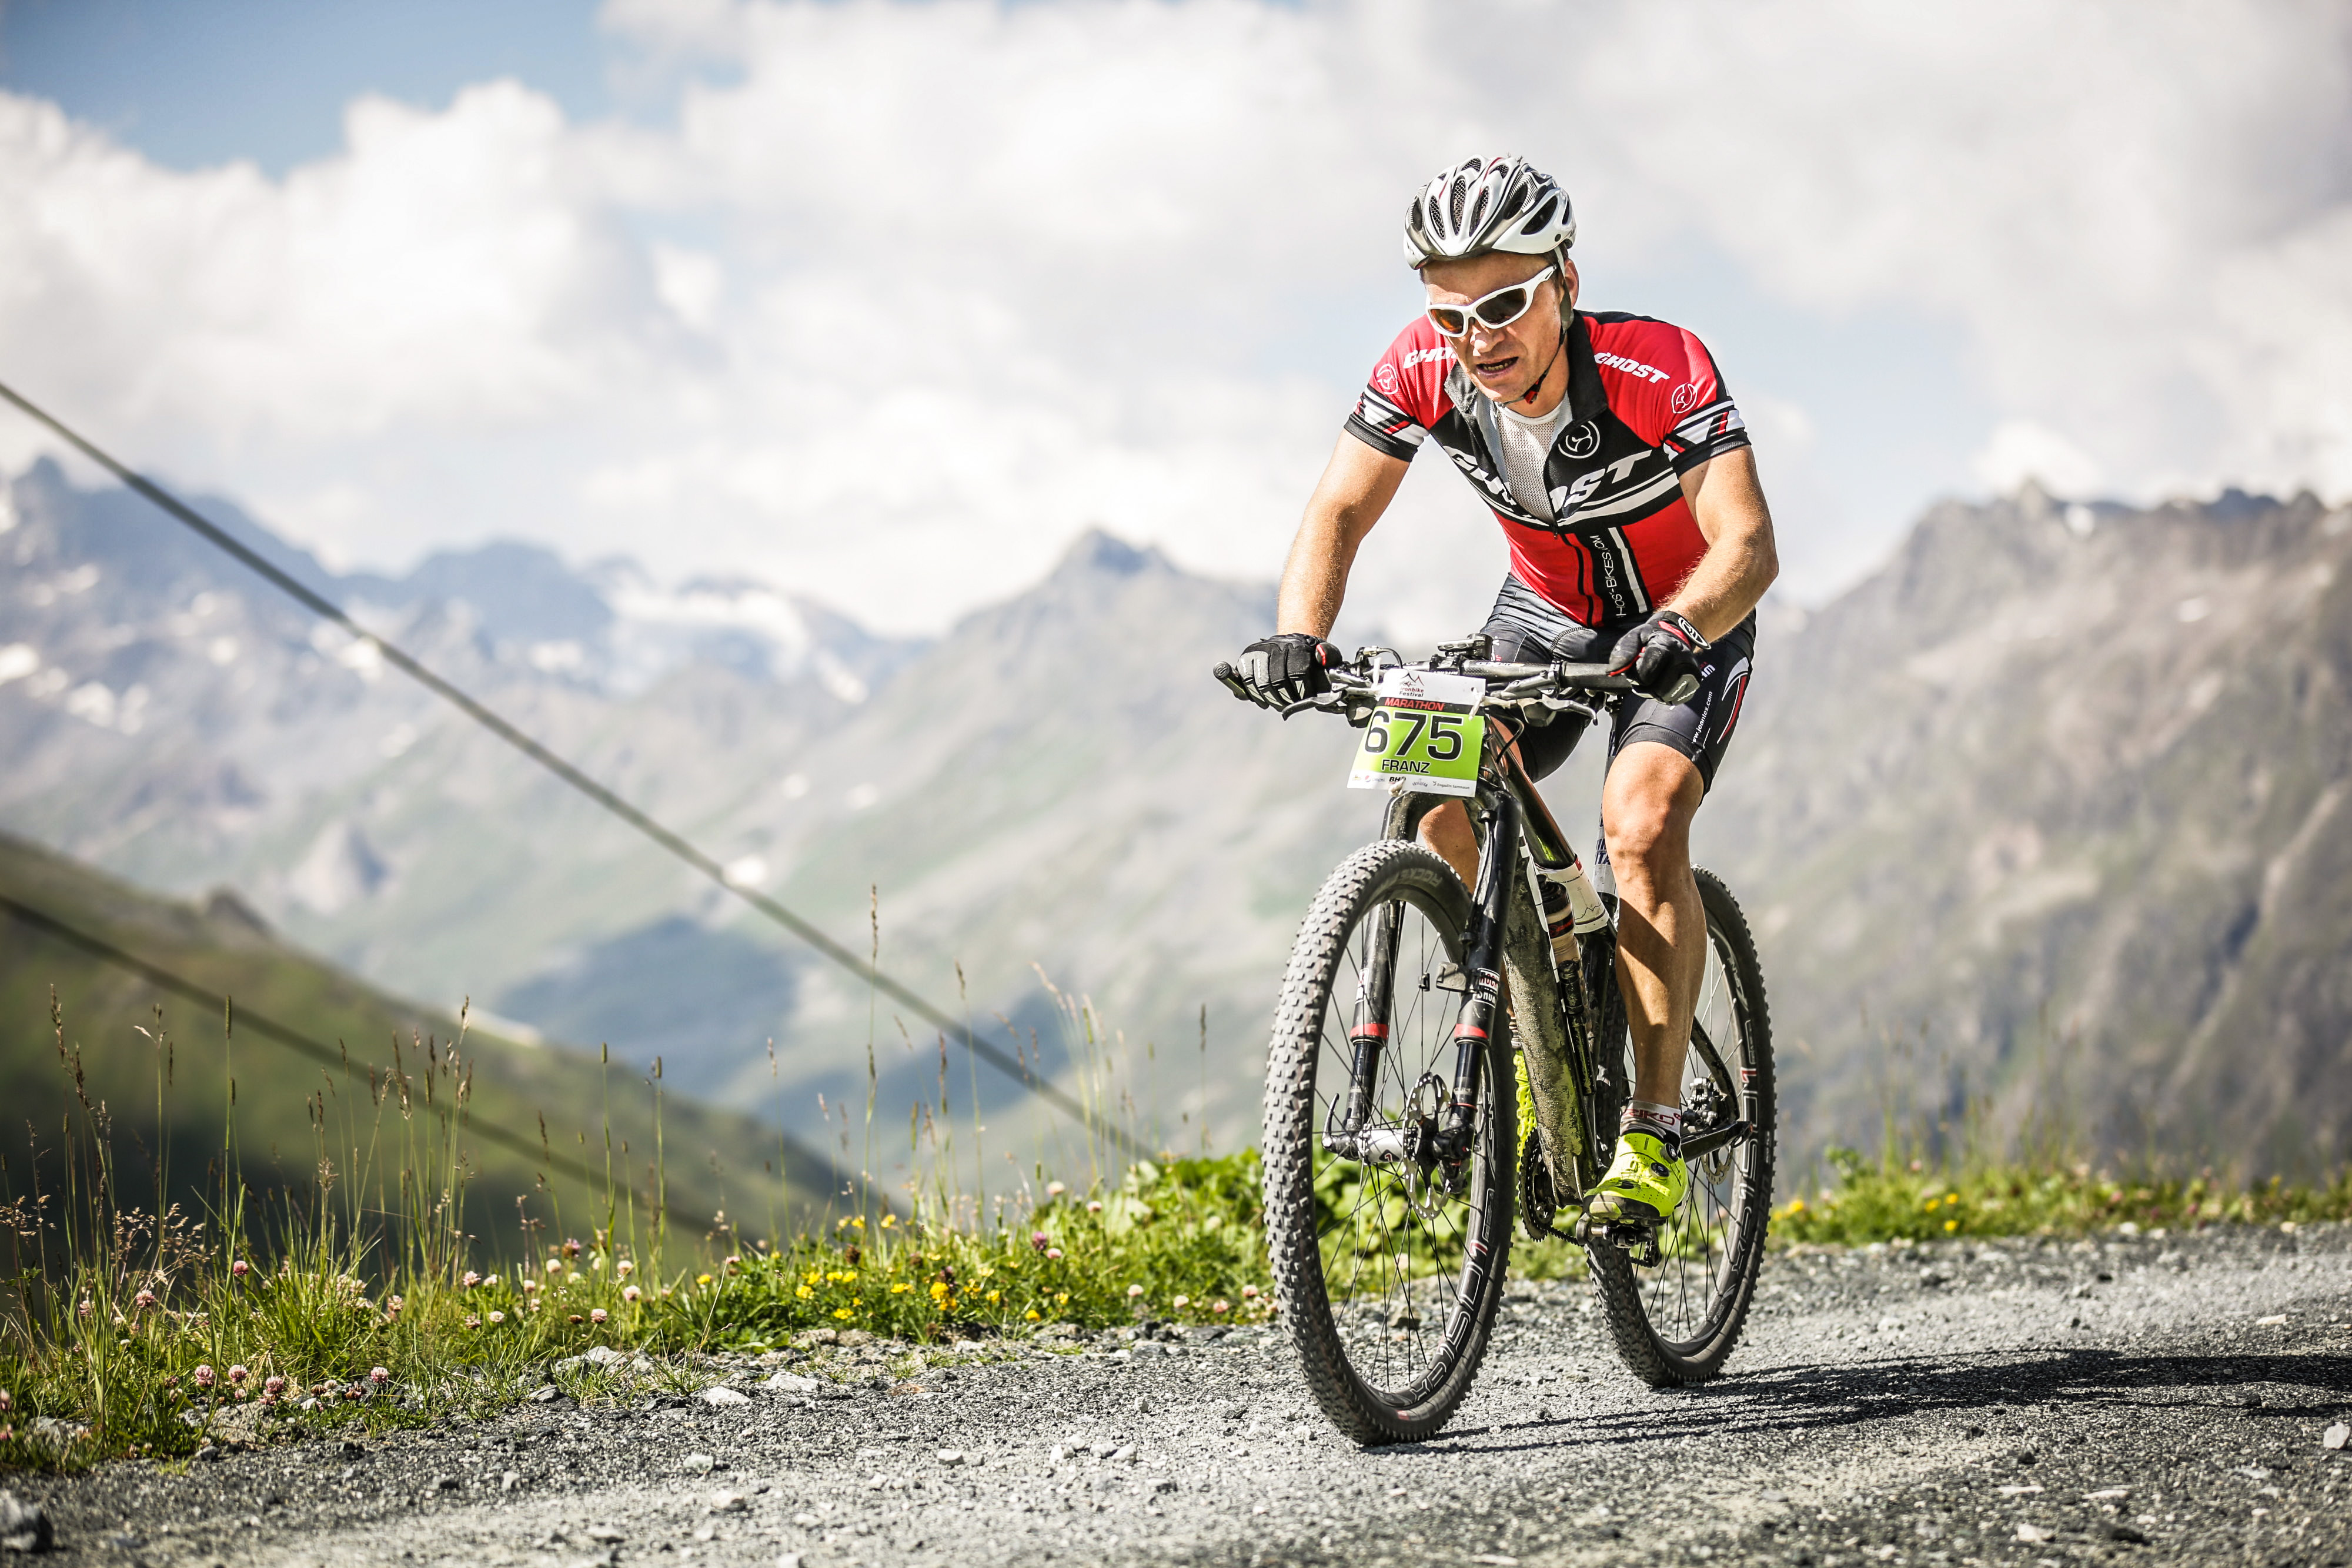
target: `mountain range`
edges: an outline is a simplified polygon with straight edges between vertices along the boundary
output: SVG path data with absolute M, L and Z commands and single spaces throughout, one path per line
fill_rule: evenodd
M 1938 507 L 1882 570 L 1811 614 L 1770 605 L 1748 707 L 1698 838 L 1758 918 L 1780 1030 L 1792 1153 L 1874 1138 L 1887 1113 L 1953 1120 L 1973 1100 L 2003 1134 L 2063 1117 L 2100 1150 L 2214 1157 L 2268 1171 L 2344 1157 L 2352 1005 L 2339 975 L 2352 910 L 2329 871 L 2351 730 L 2343 510 L 2239 497 L 2141 511 L 2028 491 L 1995 504 Z M 1155 1145 L 1254 1137 L 1265 1024 L 1295 925 L 1323 873 L 1374 827 L 1376 804 L 1340 787 L 1353 737 L 1324 718 L 1282 723 L 1230 699 L 1205 671 L 1269 623 L 1271 587 L 1204 579 L 1100 532 L 1080 538 L 1043 582 L 923 642 L 876 637 L 803 597 L 746 580 L 661 588 L 625 562 L 579 568 L 515 544 L 435 557 L 404 576 L 336 575 L 217 501 L 208 513 L 730 865 L 730 879 L 779 899 Z M 469 994 L 516 1028 L 664 1063 L 669 1083 L 776 1120 L 855 1168 L 918 1100 L 1017 1165 L 1069 1160 L 1068 1133 L 1012 1079 L 968 1061 L 833 967 L 121 492 L 79 490 L 45 465 L 9 486 L 0 609 L 0 825 L 170 894 L 231 887 L 286 937 L 386 988 L 449 1005 Z M 1567 821 L 1591 821 L 1598 758 L 1581 757 L 1547 787 Z

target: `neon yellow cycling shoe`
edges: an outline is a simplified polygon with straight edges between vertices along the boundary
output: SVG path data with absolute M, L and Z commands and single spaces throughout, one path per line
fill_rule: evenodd
M 1595 1220 L 1604 1222 L 1664 1220 L 1672 1217 L 1687 1193 L 1689 1182 L 1686 1166 L 1679 1155 L 1670 1154 L 1663 1139 L 1652 1133 L 1629 1129 L 1621 1133 L 1611 1168 L 1591 1194 L 1586 1211 Z

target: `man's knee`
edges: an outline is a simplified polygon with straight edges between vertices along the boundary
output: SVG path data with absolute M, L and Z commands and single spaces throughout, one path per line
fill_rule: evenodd
M 1669 869 L 1686 861 L 1689 827 L 1705 790 L 1697 770 L 1688 758 L 1664 746 L 1643 744 L 1622 752 L 1604 789 L 1604 827 L 1612 865 L 1621 873 Z

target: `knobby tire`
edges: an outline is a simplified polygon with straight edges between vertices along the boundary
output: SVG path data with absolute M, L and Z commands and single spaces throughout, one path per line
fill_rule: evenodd
M 1716 985 L 1725 988 L 1717 1015 L 1733 1024 L 1714 1040 L 1737 1084 L 1745 1071 L 1756 1124 L 1748 1140 L 1692 1165 L 1692 1189 L 1677 1217 L 1661 1233 L 1685 1242 L 1685 1256 L 1669 1255 L 1651 1275 L 1656 1302 L 1646 1301 L 1643 1274 L 1623 1249 L 1600 1240 L 1587 1249 L 1591 1276 L 1621 1357 L 1634 1375 L 1654 1387 L 1688 1386 L 1715 1377 L 1737 1343 L 1753 1300 L 1769 1222 L 1775 1159 L 1776 1100 L 1768 1007 L 1752 935 L 1736 900 L 1713 872 L 1696 872 L 1707 920 L 1710 957 L 1700 1001 L 1700 1020 L 1707 1022 Z M 1596 1099 L 1596 1134 L 1614 1142 L 1617 1113 L 1633 1084 L 1623 1004 L 1615 976 L 1613 943 L 1595 945 L 1586 976 L 1595 996 L 1600 1057 L 1611 1082 Z M 1707 1292 L 1694 1322 L 1666 1299 L 1677 1276 L 1686 1303 L 1692 1266 L 1686 1252 L 1713 1232 L 1706 1208 L 1722 1211 L 1720 1256 L 1711 1250 L 1700 1259 Z M 1706 1069 L 1694 1045 L 1685 1069 L 1685 1092 Z M 1716 1161 L 1724 1178 L 1703 1189 L 1701 1165 Z
M 1360 944 L 1383 905 L 1427 924 L 1423 973 L 1440 960 L 1461 965 L 1471 900 L 1451 867 L 1419 844 L 1387 839 L 1357 850 L 1325 881 L 1301 928 L 1284 979 L 1269 1056 L 1265 1116 L 1267 1238 L 1281 1316 L 1315 1400 L 1343 1434 L 1363 1446 L 1423 1439 L 1441 1429 L 1467 1393 L 1483 1359 L 1503 1294 L 1511 1239 L 1516 1105 L 1507 1033 L 1500 1023 L 1484 1049 L 1483 1085 L 1468 1196 L 1450 1227 L 1399 1225 L 1391 1238 L 1381 1217 L 1402 1200 L 1373 1199 L 1369 1223 L 1362 1213 L 1318 1217 L 1318 1155 L 1329 1179 L 1339 1158 L 1318 1143 L 1334 1102 L 1348 1092 L 1347 1041 L 1356 997 L 1342 987 L 1351 969 L 1351 943 Z M 1354 1291 L 1367 1256 L 1385 1273 L 1388 1257 L 1346 1239 L 1369 1227 L 1381 1248 L 1428 1245 L 1433 1270 L 1416 1281 L 1406 1265 L 1396 1270 L 1404 1305 L 1395 1318 L 1367 1321 L 1367 1298 Z M 1451 1074 L 1453 1051 L 1441 987 L 1419 1023 L 1437 1071 Z M 1390 1040 L 1390 1054 L 1416 1072 L 1423 1068 L 1400 1026 Z M 1443 1331 L 1429 1334 L 1415 1292 L 1446 1305 Z M 1354 1319 L 1354 1351 L 1336 1312 L 1326 1247 L 1343 1287 L 1338 1306 Z M 1395 988 L 1429 998 L 1402 954 L 1394 967 Z M 1418 1368 L 1400 1385 L 1386 1381 L 1386 1369 L 1402 1360 Z M 1448 1246 L 1459 1250 L 1449 1288 L 1445 1270 Z M 1339 1177 L 1372 1169 L 1340 1161 Z M 1367 1175 L 1357 1191 L 1381 1191 Z

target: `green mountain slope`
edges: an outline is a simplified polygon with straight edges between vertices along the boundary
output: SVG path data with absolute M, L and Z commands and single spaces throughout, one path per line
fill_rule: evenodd
M 0 1099 L 10 1110 L 1 1139 L 16 1194 L 59 1183 L 58 1133 L 76 1089 L 107 1112 L 133 1191 L 152 1190 L 151 1151 L 168 1150 L 172 1188 L 184 1203 L 202 1193 L 226 1134 L 233 1134 L 242 1170 L 254 1186 L 310 1190 L 321 1148 L 313 1130 L 313 1095 L 332 1132 L 325 1150 L 341 1181 L 357 1176 L 370 1194 L 396 1192 L 402 1141 L 396 1093 L 379 1110 L 367 1078 L 401 1066 L 416 1084 L 409 1114 L 427 1118 L 449 1105 L 446 1077 L 430 1108 L 422 1102 L 428 1052 L 445 1058 L 457 1022 L 383 994 L 281 943 L 236 900 L 221 895 L 203 908 L 158 899 L 19 840 L 0 835 Z M 594 1056 L 475 1030 L 463 1041 L 472 1077 L 457 1142 L 469 1168 L 468 1229 L 511 1238 L 521 1197 L 534 1218 L 577 1235 L 604 1223 L 607 1127 L 616 1182 L 635 1187 L 639 1221 L 650 1220 L 650 1195 L 665 1193 L 672 1232 L 700 1236 L 721 1208 L 754 1230 L 824 1202 L 833 1178 L 826 1164 L 741 1115 L 665 1094 L 657 1170 L 652 1085 L 620 1062 L 607 1074 Z M 225 1034 L 222 1012 L 90 949 L 100 944 L 233 1001 L 240 1023 Z M 170 1081 L 159 1096 L 160 1052 L 152 1039 L 158 1007 L 170 1048 Z M 32 1162 L 28 1141 L 47 1152 Z

